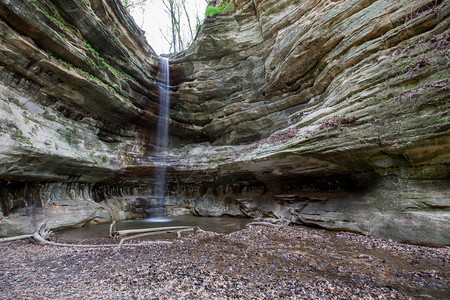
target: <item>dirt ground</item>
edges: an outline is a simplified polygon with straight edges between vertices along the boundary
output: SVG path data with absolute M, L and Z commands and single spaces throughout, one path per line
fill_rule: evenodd
M 200 233 L 173 240 L 170 244 L 151 244 L 135 247 L 84 249 L 43 246 L 27 240 L 0 244 L 0 299 L 6 299 L 410 299 L 448 299 L 450 292 L 450 249 L 409 245 L 342 232 L 334 232 L 298 226 L 271 228 L 263 226 L 254 226 L 229 234 Z M 82 243 L 112 243 L 108 239 L 83 240 Z

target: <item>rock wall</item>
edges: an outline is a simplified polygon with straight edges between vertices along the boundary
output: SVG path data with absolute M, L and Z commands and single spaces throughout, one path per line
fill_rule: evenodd
M 348 230 L 410 242 L 450 244 L 450 203 L 449 72 L 449 2 L 436 0 L 396 1 L 370 0 L 324 1 L 268 0 L 236 0 L 230 13 L 205 19 L 194 45 L 171 59 L 171 139 L 166 206 L 169 214 L 264 216 L 286 218 L 296 223 Z M 37 222 L 50 216 L 54 228 L 142 216 L 153 203 L 154 164 L 152 160 L 153 131 L 158 109 L 158 58 L 119 1 L 91 0 L 0 0 L 0 180 L 1 188 L 0 235 L 32 231 Z
M 250 210 L 259 210 L 300 223 L 350 230 L 399 240 L 448 244 L 450 196 L 448 191 L 450 154 L 449 121 L 449 64 L 448 49 L 450 41 L 449 20 L 450 5 L 448 1 L 285 1 L 257 0 L 253 1 L 234 1 L 235 10 L 232 14 L 210 18 L 205 23 L 194 46 L 173 60 L 173 68 L 183 75 L 174 82 L 179 100 L 172 113 L 173 120 L 199 125 L 206 143 L 186 145 L 173 154 L 178 168 L 190 172 L 200 170 L 214 172 L 210 190 L 225 177 L 247 174 L 262 187 L 263 192 L 242 197 L 241 193 L 251 187 L 241 181 L 241 191 L 228 196 L 209 192 L 192 202 L 201 213 L 219 214 L 213 200 L 222 198 L 221 205 L 235 199 L 231 214 L 239 214 L 242 203 L 249 203 Z
M 33 232 L 38 225 L 45 220 L 48 220 L 46 227 L 58 229 L 82 226 L 89 223 L 108 223 L 112 220 L 122 220 L 147 217 L 148 210 L 156 200 L 152 197 L 153 191 L 151 186 L 131 187 L 126 187 L 118 185 L 112 186 L 102 184 L 86 183 L 63 183 L 59 182 L 53 183 L 8 183 L 2 182 L 2 189 L 0 194 L 3 214 L 0 229 L 0 236 L 19 234 L 25 232 Z
M 95 184 L 104 182 L 115 173 L 145 157 L 143 153 L 152 148 L 151 129 L 157 119 L 158 97 L 157 78 L 158 58 L 119 1 L 0 1 L 0 161 L 1 205 L 0 222 L 2 235 L 18 231 L 29 232 L 44 218 L 52 216 L 49 225 L 56 228 L 83 224 L 89 221 L 109 222 L 111 216 L 120 219 L 139 216 L 131 209 L 120 209 L 131 206 L 125 198 L 113 205 L 117 209 L 107 209 L 109 204 L 105 201 L 98 203 L 92 199 Z

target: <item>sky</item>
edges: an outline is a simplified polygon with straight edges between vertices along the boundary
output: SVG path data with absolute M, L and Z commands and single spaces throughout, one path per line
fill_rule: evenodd
M 169 53 L 170 44 L 163 38 L 163 33 L 169 37 L 169 31 L 171 27 L 169 15 L 166 12 L 162 0 L 147 0 L 146 6 L 141 9 L 138 8 L 131 11 L 131 13 L 137 25 L 145 31 L 147 40 L 148 42 L 157 54 L 165 54 Z M 185 0 L 188 12 L 191 16 L 191 24 L 195 30 L 195 15 L 198 15 L 203 21 L 204 17 L 204 13 L 207 5 L 205 0 Z M 182 22 L 181 29 L 183 33 L 183 28 L 188 31 L 187 22 L 188 21 L 184 20 L 184 27 Z M 186 30 L 185 34 L 187 34 Z

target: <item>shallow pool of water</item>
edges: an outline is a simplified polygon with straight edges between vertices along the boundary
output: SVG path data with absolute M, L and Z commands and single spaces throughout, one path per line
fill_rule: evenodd
M 135 229 L 180 226 L 195 226 L 207 231 L 211 231 L 219 233 L 231 233 L 243 229 L 252 220 L 244 218 L 224 217 L 207 217 L 185 216 L 179 216 L 175 217 L 156 217 L 144 219 L 121 221 L 116 224 L 116 230 L 122 230 Z M 98 225 L 88 225 L 83 227 L 67 229 L 59 232 L 57 234 L 58 239 L 69 241 L 81 241 L 89 239 L 104 238 L 109 238 L 109 224 L 100 224 Z M 166 238 L 171 237 L 177 237 L 173 234 L 163 234 L 159 235 L 148 236 L 148 239 Z

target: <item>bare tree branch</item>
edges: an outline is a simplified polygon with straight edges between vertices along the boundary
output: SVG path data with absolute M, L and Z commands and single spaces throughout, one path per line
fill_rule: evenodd
M 182 6 L 184 10 L 186 18 L 187 18 L 188 25 L 190 33 L 190 40 L 192 40 L 194 39 L 194 35 L 191 24 L 189 13 L 187 12 L 185 0 L 181 0 Z

